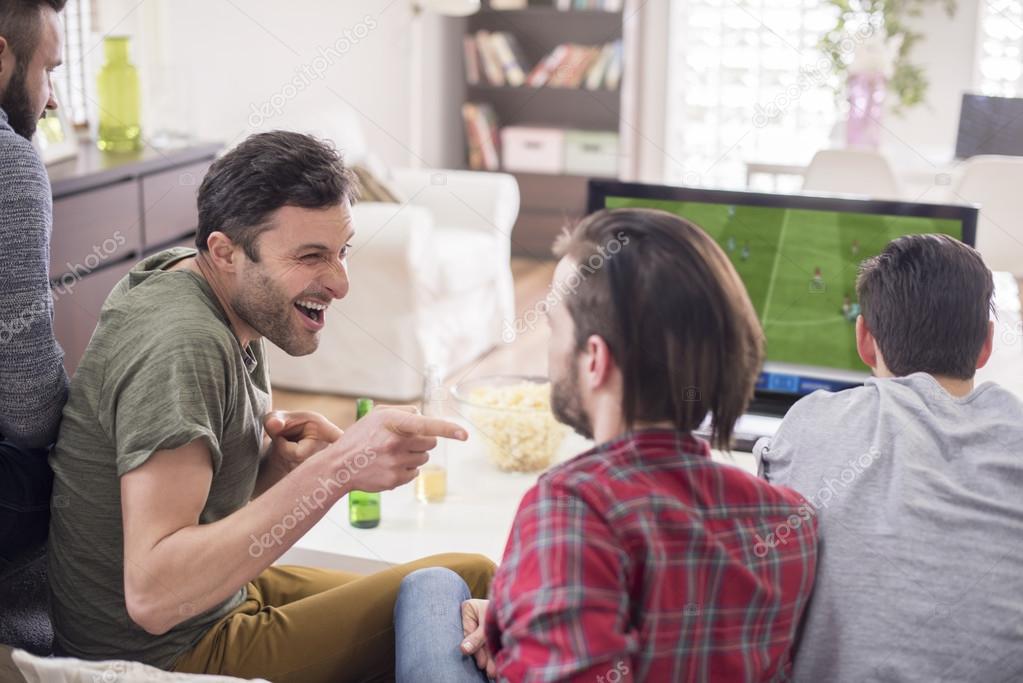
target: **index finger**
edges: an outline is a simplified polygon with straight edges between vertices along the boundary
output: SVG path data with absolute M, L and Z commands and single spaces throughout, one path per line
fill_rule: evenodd
M 464 441 L 468 440 L 468 435 L 462 427 L 455 423 L 446 420 L 410 414 L 394 427 L 394 431 L 402 436 L 415 436 L 440 437 Z

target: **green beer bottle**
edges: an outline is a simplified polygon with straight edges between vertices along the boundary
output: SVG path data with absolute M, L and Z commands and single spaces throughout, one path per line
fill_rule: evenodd
M 373 528 L 378 526 L 380 522 L 380 514 L 381 502 L 380 493 L 371 493 L 353 490 L 348 494 L 349 506 L 349 519 L 351 526 L 358 528 Z M 373 399 L 359 398 L 356 404 L 356 420 L 360 419 L 370 412 L 373 407 Z

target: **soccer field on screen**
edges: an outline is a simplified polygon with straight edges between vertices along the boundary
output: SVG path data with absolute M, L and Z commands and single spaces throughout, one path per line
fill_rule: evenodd
M 856 353 L 854 326 L 856 307 L 855 282 L 860 261 L 880 253 L 888 242 L 902 235 L 920 233 L 944 233 L 961 240 L 962 230 L 959 220 L 888 216 L 843 212 L 717 204 L 618 197 L 607 198 L 607 208 L 635 207 L 661 209 L 683 217 L 699 225 L 720 244 L 743 279 L 767 337 L 767 358 L 772 361 L 860 371 L 868 370 Z

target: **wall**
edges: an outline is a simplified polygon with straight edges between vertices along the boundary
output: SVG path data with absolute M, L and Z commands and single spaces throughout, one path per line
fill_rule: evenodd
M 926 36 L 913 49 L 911 60 L 924 67 L 930 83 L 925 102 L 899 116 L 890 113 L 884 122 L 887 132 L 883 144 L 896 155 L 919 155 L 936 164 L 950 159 L 954 151 L 962 93 L 971 91 L 974 80 L 980 7 L 980 0 L 959 0 L 959 7 L 954 19 L 949 19 L 939 7 L 931 6 L 915 22 L 914 28 Z
M 358 157 L 357 147 L 352 141 L 353 126 L 362 129 L 367 145 L 387 164 L 404 165 L 419 159 L 435 167 L 461 163 L 460 122 L 452 115 L 436 76 L 460 68 L 460 44 L 445 38 L 458 20 L 424 17 L 424 59 L 413 59 L 413 16 L 409 0 L 297 0 L 287 3 L 271 0 L 98 0 L 98 31 L 133 35 L 135 60 L 141 72 L 144 92 L 143 113 L 147 137 L 162 131 L 187 132 L 209 140 L 221 140 L 230 145 L 257 130 L 287 127 L 318 133 L 333 138 L 341 148 Z M 426 75 L 426 96 L 421 112 L 410 111 L 410 92 L 413 64 Z M 413 124 L 423 126 L 421 149 L 412 149 Z

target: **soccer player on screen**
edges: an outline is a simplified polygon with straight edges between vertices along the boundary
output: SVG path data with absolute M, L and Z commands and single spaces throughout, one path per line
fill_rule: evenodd
M 813 275 L 811 283 L 811 291 L 819 291 L 823 290 L 824 286 L 824 282 L 822 272 L 820 266 L 816 266 Z

